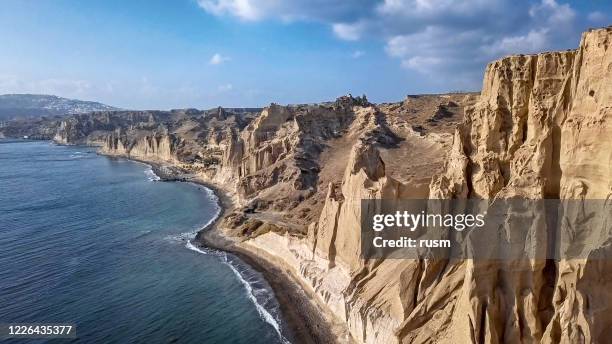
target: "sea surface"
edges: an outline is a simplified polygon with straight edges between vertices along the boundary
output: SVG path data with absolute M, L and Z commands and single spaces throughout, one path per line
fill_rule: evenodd
M 76 323 L 78 339 L 32 340 L 28 342 L 129 343 L 286 343 L 289 336 L 280 318 L 278 303 L 261 275 L 234 257 L 220 252 L 194 248 L 189 242 L 195 232 L 217 216 L 219 210 L 214 194 L 204 187 L 189 183 L 160 182 L 147 165 L 126 160 L 97 155 L 93 148 L 55 145 L 49 142 L 0 140 L 0 323 L 25 322 Z

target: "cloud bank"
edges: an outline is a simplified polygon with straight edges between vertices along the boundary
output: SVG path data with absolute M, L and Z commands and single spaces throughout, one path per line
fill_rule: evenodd
M 488 61 L 508 54 L 533 53 L 548 50 L 564 49 L 576 46 L 580 33 L 589 25 L 605 21 L 606 16 L 600 12 L 580 14 L 569 4 L 559 0 L 381 0 L 377 1 L 315 0 L 199 0 L 200 7 L 213 15 L 234 17 L 246 21 L 278 20 L 285 21 L 306 21 L 319 22 L 329 26 L 331 32 L 337 39 L 349 42 L 371 39 L 381 42 L 386 53 L 407 70 L 418 73 L 433 80 L 443 77 L 449 88 L 478 88 L 484 66 Z

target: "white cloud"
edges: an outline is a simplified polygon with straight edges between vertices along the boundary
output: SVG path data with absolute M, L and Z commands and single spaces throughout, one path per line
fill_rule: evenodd
M 440 65 L 443 61 L 442 59 L 437 57 L 431 56 L 416 56 L 406 59 L 401 62 L 402 67 L 418 71 L 425 72 L 425 73 L 430 72 L 435 68 Z
M 454 14 L 465 15 L 496 7 L 500 1 L 496 0 L 386 0 L 376 8 L 380 14 L 416 17 L 435 17 L 442 14 L 447 15 Z
M 441 82 L 452 83 L 454 79 L 460 79 L 463 84 L 470 80 L 475 80 L 474 87 L 479 85 L 484 65 L 491 60 L 507 54 L 532 53 L 548 50 L 559 50 L 575 47 L 588 19 L 592 25 L 603 24 L 607 18 L 602 12 L 581 15 L 570 5 L 569 0 L 348 0 L 199 0 L 200 7 L 214 15 L 233 16 L 243 20 L 262 20 L 269 19 L 314 21 L 330 25 L 333 35 L 339 39 L 351 42 L 372 38 L 384 43 L 387 54 L 396 59 L 403 68 L 424 73 Z M 363 54 L 352 53 L 352 57 L 357 58 Z
M 227 92 L 232 90 L 233 89 L 233 85 L 230 83 L 222 85 L 221 85 L 217 88 L 219 92 Z
M 230 58 L 222 55 L 218 53 L 215 53 L 211 58 L 209 61 L 209 64 L 214 65 L 219 65 L 224 63 L 230 60 Z
M 484 46 L 482 50 L 490 56 L 495 56 L 517 54 L 524 54 L 540 52 L 548 46 L 548 35 L 549 29 L 545 28 L 543 29 L 529 31 L 526 35 L 522 35 L 507 37 L 501 39 L 488 46 Z
M 482 76 L 482 69 L 487 62 L 505 55 L 524 53 L 534 53 L 549 50 L 571 48 L 577 44 L 580 32 L 577 28 L 578 15 L 570 5 L 553 0 L 541 0 L 533 1 L 531 6 L 517 6 L 514 0 L 456 0 L 385 0 L 377 9 L 377 22 L 382 24 L 378 27 L 380 34 L 386 42 L 385 49 L 388 55 L 398 59 L 403 68 L 427 75 L 434 81 L 439 81 L 452 88 L 456 81 L 463 85 L 472 84 L 474 88 L 478 87 Z
M 198 0 L 198 5 L 208 12 L 218 16 L 225 15 L 231 15 L 246 20 L 252 21 L 261 19 L 263 14 L 260 7 L 254 5 L 252 0 Z
M 542 2 L 531 7 L 528 14 L 535 20 L 545 20 L 548 25 L 553 25 L 562 29 L 566 25 L 570 25 L 576 16 L 575 11 L 571 8 L 569 4 L 560 4 L 553 0 L 542 0 Z
M 353 19 L 367 13 L 375 6 L 372 0 L 353 0 L 349 1 L 343 0 L 198 0 L 199 6 L 207 12 L 216 16 L 230 16 L 238 18 L 245 21 L 255 21 L 272 18 L 279 19 L 285 22 L 290 22 L 298 20 L 303 20 L 316 21 L 328 23 L 335 22 L 340 22 L 344 20 Z
M 355 50 L 357 51 L 354 51 L 351 55 L 352 58 L 356 59 L 361 57 L 366 54 L 364 53 L 366 52 L 359 50 Z
M 481 40 L 481 32 L 477 31 L 468 31 L 454 34 L 449 29 L 438 26 L 428 26 L 424 30 L 410 34 L 393 36 L 388 39 L 385 49 L 389 56 L 400 59 L 402 67 L 414 70 L 421 73 L 433 75 L 439 72 L 443 74 L 456 67 L 465 57 L 466 52 L 462 47 L 478 45 Z M 475 60 L 477 56 L 469 56 L 470 59 Z
M 334 33 L 338 38 L 349 41 L 356 41 L 360 39 L 365 26 L 363 23 L 356 23 L 351 24 L 343 23 L 335 23 L 331 26 Z
M 587 17 L 589 21 L 598 25 L 604 24 L 608 19 L 606 15 L 603 13 L 599 11 L 596 11 L 589 13 Z

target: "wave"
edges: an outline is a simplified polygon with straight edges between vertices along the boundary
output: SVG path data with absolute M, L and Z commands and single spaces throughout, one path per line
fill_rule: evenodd
M 209 248 L 196 246 L 190 241 L 188 241 L 185 246 L 188 249 L 202 254 L 215 256 L 222 257 L 226 255 L 226 253 L 225 252 Z
M 161 179 L 154 171 L 152 167 L 150 165 L 149 167 L 146 171 L 145 169 L 145 175 L 147 175 L 149 181 L 160 181 Z
M 212 200 L 215 205 L 215 212 L 213 216 L 205 223 L 193 231 L 181 233 L 170 237 L 175 240 L 185 241 L 185 240 L 189 241 L 195 238 L 198 232 L 202 230 L 206 229 L 212 225 L 219 217 L 221 215 L 222 209 L 219 204 L 219 200 L 217 196 L 214 191 L 208 188 L 204 187 L 203 189 L 207 195 L 208 198 Z
M 239 270 L 238 265 L 231 260 L 226 252 L 208 248 L 195 246 L 191 241 L 188 241 L 185 247 L 198 253 L 216 256 L 221 258 L 224 263 L 229 266 L 232 271 L 241 283 L 245 289 L 248 297 L 255 306 L 259 315 L 264 321 L 272 326 L 278 335 L 282 343 L 286 344 L 290 344 L 290 341 L 281 333 L 280 320 L 276 317 L 258 300 L 262 295 L 267 297 L 268 301 L 274 297 L 271 291 L 261 288 L 256 288 Z
M 250 300 L 255 306 L 258 313 L 262 319 L 273 327 L 277 333 L 282 343 L 287 344 L 292 344 L 281 334 L 280 320 L 274 317 L 265 307 L 263 303 L 258 300 L 258 297 L 267 296 L 267 301 L 274 298 L 272 291 L 261 288 L 254 288 L 252 284 L 247 280 L 239 270 L 235 262 L 229 259 L 228 253 L 219 250 L 203 247 L 196 246 L 192 242 L 198 232 L 207 228 L 215 222 L 222 213 L 222 208 L 219 203 L 219 198 L 211 188 L 204 187 L 205 192 L 210 199 L 214 201 L 215 207 L 215 214 L 202 226 L 198 230 L 183 233 L 176 235 L 170 236 L 169 239 L 177 241 L 186 241 L 185 247 L 190 250 L 203 254 L 219 257 L 223 262 L 228 265 L 233 272 L 244 287 Z

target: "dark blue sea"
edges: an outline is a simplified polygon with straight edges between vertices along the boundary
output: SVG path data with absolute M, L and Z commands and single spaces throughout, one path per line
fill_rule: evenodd
M 27 322 L 76 323 L 78 339 L 29 340 L 29 342 L 84 343 L 285 343 L 288 336 L 280 318 L 278 303 L 261 275 L 234 257 L 215 251 L 199 250 L 189 244 L 196 231 L 214 218 L 219 212 L 215 196 L 208 190 L 195 184 L 157 181 L 149 166 L 123 159 L 114 159 L 96 154 L 93 148 L 55 145 L 49 142 L 0 140 L 0 323 Z M 28 342 L 22 339 L 9 342 Z

